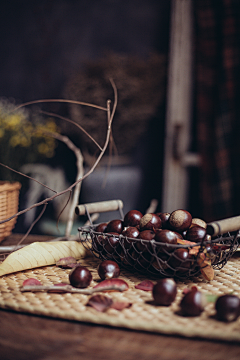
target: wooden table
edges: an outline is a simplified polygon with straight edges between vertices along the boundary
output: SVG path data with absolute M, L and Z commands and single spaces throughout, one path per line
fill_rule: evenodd
M 62 359 L 66 360 L 85 359 L 118 359 L 131 360 L 135 359 L 140 360 L 158 359 L 175 360 L 193 359 L 200 360 L 236 360 L 240 360 L 240 344 L 227 343 L 194 339 L 190 339 L 173 336 L 167 336 L 158 334 L 107 327 L 62 320 L 22 314 L 4 310 L 0 310 L 0 360 L 26 360 L 35 359 L 47 360 Z M 4 240 L 1 245 L 4 245 L 16 242 L 20 238 L 16 235 Z M 47 237 L 30 236 L 26 242 L 47 240 Z

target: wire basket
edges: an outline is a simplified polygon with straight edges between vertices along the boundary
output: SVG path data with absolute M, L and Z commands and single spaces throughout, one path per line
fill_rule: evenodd
M 18 182 L 11 183 L 7 181 L 0 181 L 0 221 L 2 221 L 10 217 L 16 213 L 17 213 L 18 209 L 19 201 L 19 193 L 21 186 L 22 185 Z M 0 242 L 10 235 L 14 227 L 18 217 L 14 217 L 14 218 L 7 222 L 0 224 Z
M 92 225 L 84 226 L 79 228 L 81 243 L 96 257 L 102 260 L 114 260 L 123 268 L 141 273 L 159 277 L 171 277 L 180 279 L 184 279 L 196 276 L 200 274 L 204 268 L 210 265 L 214 269 L 221 269 L 227 262 L 238 248 L 239 244 L 240 234 L 239 230 L 230 231 L 220 235 L 213 235 L 210 240 L 206 240 L 192 244 L 178 244 L 174 245 L 158 242 L 154 240 L 145 240 L 127 237 L 121 234 L 115 235 L 95 231 L 97 225 Z M 190 258 L 184 260 L 177 255 L 177 249 L 186 249 L 191 254 Z M 90 224 L 91 219 L 88 211 L 86 205 L 84 205 Z M 210 224 L 208 227 L 210 233 L 216 232 Z M 240 217 L 237 217 L 237 222 L 240 222 Z M 219 232 L 219 226 L 220 221 L 217 226 Z M 120 217 L 123 219 L 122 212 Z M 232 218 L 227 220 L 236 219 Z

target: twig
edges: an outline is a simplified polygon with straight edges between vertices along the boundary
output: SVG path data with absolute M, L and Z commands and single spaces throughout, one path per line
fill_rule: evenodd
M 111 101 L 109 99 L 107 102 L 107 109 L 97 106 L 90 104 L 90 105 L 86 103 L 74 102 L 73 103 L 85 105 L 94 107 L 99 108 L 103 110 L 107 110 L 108 124 L 106 137 L 104 145 L 101 152 L 90 170 L 78 180 L 66 189 L 48 198 L 47 198 L 40 202 L 36 203 L 29 207 L 25 209 L 20 211 L 8 218 L 1 221 L 0 220 L 0 224 L 7 222 L 16 217 L 23 214 L 32 209 L 39 206 L 51 201 L 57 197 L 66 193 L 67 192 L 71 191 L 77 184 L 81 182 L 86 178 L 94 171 L 104 154 L 107 148 L 111 134 L 111 127 L 117 104 L 117 90 L 115 85 L 112 79 L 110 79 L 114 92 L 114 103 L 112 112 L 111 113 L 110 106 Z M 39 102 L 39 103 L 44 101 L 45 100 L 39 101 L 41 100 L 33 102 L 26 103 L 26 105 Z M 53 101 L 61 102 L 61 100 L 46 100 L 46 102 L 55 102 Z M 64 101 L 67 102 L 72 102 L 70 101 Z M 18 108 L 23 106 L 23 105 L 18 107 Z
M 87 289 L 81 289 L 75 288 L 70 285 L 57 286 L 51 285 L 53 286 L 35 285 L 27 285 L 29 286 L 24 286 L 20 288 L 21 292 L 29 292 L 27 291 L 36 292 L 40 291 L 55 292 L 63 292 L 78 293 L 88 295 L 92 295 L 93 293 L 100 292 L 108 291 L 112 290 L 121 292 L 127 289 L 125 285 L 120 286 L 112 285 L 108 287 L 102 287 Z

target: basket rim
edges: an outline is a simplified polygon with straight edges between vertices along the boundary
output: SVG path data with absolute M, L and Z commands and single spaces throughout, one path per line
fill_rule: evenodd
M 4 191 L 8 191 L 19 190 L 21 187 L 21 183 L 17 181 L 15 182 L 5 181 L 1 181 L 0 179 L 0 192 Z

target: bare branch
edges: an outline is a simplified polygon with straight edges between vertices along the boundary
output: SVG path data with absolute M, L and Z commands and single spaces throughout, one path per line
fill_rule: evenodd
M 0 163 L 0 165 L 14 172 L 31 180 L 33 180 L 41 185 L 45 187 L 49 190 L 54 191 L 52 192 L 56 193 L 58 192 L 52 189 L 46 185 L 35 179 L 27 175 L 12 168 L 4 164 Z
M 45 111 L 39 111 L 42 113 L 46 115 L 57 117 L 59 117 L 58 118 L 71 123 L 78 127 L 82 132 L 86 134 L 96 145 L 99 149 L 100 150 L 102 151 L 102 148 L 94 138 L 80 125 L 76 123 L 76 122 L 72 120 L 57 114 Z
M 64 103 L 68 103 L 80 105 L 91 107 L 101 110 L 107 111 L 107 108 L 102 107 L 94 104 L 83 102 L 73 100 L 61 99 L 43 99 L 41 100 L 37 100 L 31 101 L 21 104 L 14 109 L 14 111 L 15 111 L 23 107 L 39 103 L 51 103 L 55 102 Z
M 97 166 L 104 154 L 107 148 L 111 134 L 111 127 L 114 115 L 116 110 L 118 98 L 117 95 L 117 90 L 115 85 L 112 79 L 110 79 L 113 88 L 114 94 L 114 100 L 113 109 L 111 113 L 110 105 L 111 101 L 109 99 L 107 102 L 107 108 L 103 108 L 96 105 L 74 101 L 57 99 L 51 100 L 39 100 L 26 103 L 21 105 L 17 108 L 36 103 L 44 102 L 63 102 L 74 103 L 94 107 L 103 110 L 107 111 L 107 115 L 108 123 L 107 132 L 105 142 L 103 148 L 92 167 L 88 172 L 83 175 L 76 181 L 66 189 L 60 192 L 56 193 L 52 196 L 32 205 L 26 209 L 22 210 L 8 218 L 4 220 L 0 221 L 0 224 L 4 223 L 20 215 L 21 215 L 34 208 L 45 204 L 53 200 L 57 197 L 62 195 L 70 191 L 79 184 L 93 172 Z M 65 141 L 68 139 L 66 136 Z

